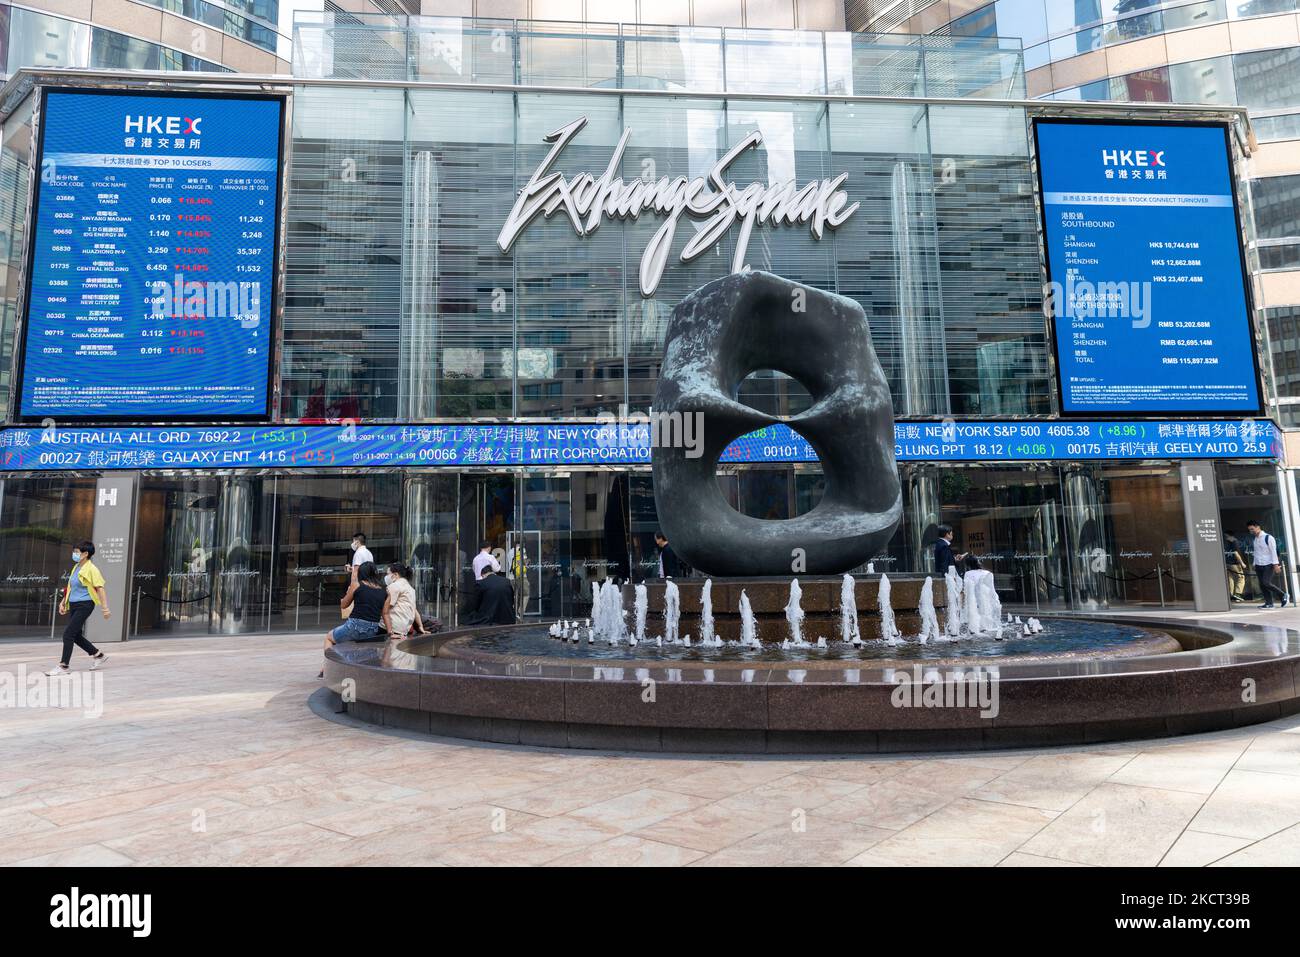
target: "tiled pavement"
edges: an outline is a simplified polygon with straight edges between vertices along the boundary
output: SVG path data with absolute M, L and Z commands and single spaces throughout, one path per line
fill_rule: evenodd
M 1000 865 L 1004 866 L 1300 864 L 1300 716 L 1235 731 L 1141 743 L 972 754 L 806 758 L 679 757 L 544 750 L 425 740 L 325 720 L 307 708 L 320 658 L 316 636 L 257 636 L 139 641 L 109 648 L 102 717 L 88 718 L 77 708 L 0 708 L 0 864 L 220 864 L 700 864 Z M 46 642 L 0 642 L 0 672 L 49 667 L 56 645 Z M 1273 612 L 1268 620 L 1300 626 L 1300 613 Z

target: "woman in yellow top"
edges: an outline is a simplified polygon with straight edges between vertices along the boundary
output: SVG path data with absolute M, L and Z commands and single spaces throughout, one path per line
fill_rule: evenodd
M 91 656 L 91 671 L 95 669 L 106 660 L 106 655 L 87 640 L 84 634 L 84 626 L 96 606 L 100 606 L 105 620 L 110 618 L 104 576 L 90 560 L 96 550 L 93 543 L 87 540 L 74 547 L 72 558 L 75 564 L 70 574 L 59 610 L 60 614 L 72 614 L 63 634 L 63 650 L 60 664 L 46 673 L 50 676 L 69 674 L 73 645 L 78 646 Z

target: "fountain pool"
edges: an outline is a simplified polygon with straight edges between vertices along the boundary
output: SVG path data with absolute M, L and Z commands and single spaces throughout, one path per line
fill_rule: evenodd
M 609 661 L 726 663 L 731 662 L 829 662 L 938 661 L 956 659 L 1046 659 L 1069 657 L 1153 655 L 1181 651 L 1183 647 L 1166 633 L 1133 625 L 1093 620 L 1052 618 L 1043 634 L 1031 636 L 1017 635 L 1020 625 L 1006 625 L 1007 639 L 982 636 L 926 641 L 872 640 L 857 644 L 835 640 L 818 647 L 815 635 L 801 644 L 764 642 L 747 645 L 735 640 L 718 646 L 640 643 L 636 645 L 595 642 L 569 643 L 552 639 L 544 626 L 515 628 L 505 631 L 481 633 L 449 641 L 440 646 L 439 656 L 480 660 L 605 662 Z

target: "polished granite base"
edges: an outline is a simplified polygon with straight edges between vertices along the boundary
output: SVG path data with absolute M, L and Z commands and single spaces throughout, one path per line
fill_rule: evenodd
M 836 662 L 834 667 L 745 662 L 685 667 L 650 661 L 588 663 L 485 660 L 437 655 L 443 643 L 501 628 L 466 630 L 395 645 L 340 645 L 326 653 L 326 681 L 344 710 L 367 722 L 440 735 L 505 743 L 574 748 L 721 753 L 851 753 L 960 750 L 1088 743 L 1209 731 L 1270 720 L 1300 712 L 1300 633 L 1280 626 L 1230 624 L 1201 627 L 1180 622 L 1114 618 L 1171 634 L 1188 651 L 1110 658 L 1004 658 L 994 662 Z

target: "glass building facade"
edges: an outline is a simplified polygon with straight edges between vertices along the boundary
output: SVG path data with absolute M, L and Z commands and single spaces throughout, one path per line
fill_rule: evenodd
M 1300 139 L 1300 8 L 1295 0 L 995 0 L 848 0 L 845 16 L 850 29 L 931 33 L 959 42 L 962 37 L 1014 37 L 1023 40 L 1027 88 L 1032 97 L 1069 102 L 1110 102 L 1241 105 L 1249 110 L 1253 135 L 1260 146 L 1253 161 L 1250 189 L 1258 227 L 1250 248 L 1257 261 L 1258 288 L 1270 325 L 1288 329 L 1300 300 L 1300 219 L 1295 214 L 1294 193 L 1300 170 L 1296 144 Z M 1277 419 L 1284 428 L 1300 428 L 1300 378 L 1293 349 L 1276 345 L 1269 359 L 1273 367 Z
M 805 228 L 757 228 L 748 246 L 749 265 L 850 297 L 863 305 L 900 419 L 1053 417 L 1059 413 L 1043 309 L 1038 217 L 1019 52 L 998 41 L 670 28 L 559 29 L 556 25 L 410 18 L 395 26 L 309 21 L 296 34 L 302 76 L 284 86 L 292 101 L 277 422 L 557 421 L 647 409 L 653 397 L 668 316 L 683 295 L 730 270 L 735 232 L 689 264 L 672 258 L 653 296 L 639 293 L 639 260 L 661 220 L 608 221 L 584 238 L 560 215 L 534 221 L 507 256 L 496 241 L 519 190 L 551 149 L 544 137 L 580 116 L 588 122 L 553 167 L 567 176 L 605 169 L 624 129 L 630 131 L 622 177 L 701 176 L 754 129 L 764 140 L 729 167 L 734 183 L 819 180 L 845 173 L 858 213 L 818 240 Z M 577 617 L 589 610 L 592 582 L 652 571 L 656 510 L 648 468 L 522 468 L 143 472 L 137 504 L 131 633 L 142 634 L 323 630 L 335 623 L 351 535 L 363 530 L 378 561 L 405 560 L 415 567 L 422 608 L 447 623 L 457 621 L 469 563 L 481 540 L 529 548 L 530 615 Z M 1186 536 L 1176 462 L 1024 462 L 996 465 L 900 464 L 906 518 L 875 568 L 927 572 L 936 525 L 944 521 L 995 573 L 1005 601 L 1039 609 L 1190 602 Z M 90 533 L 94 474 L 8 474 L 0 494 L 0 634 L 30 635 L 52 627 L 52 597 L 70 543 Z M 3 373 L 8 377 L 18 310 L 33 97 L 6 117 L 0 167 L 0 226 L 5 238 Z M 717 480 L 731 505 L 743 513 L 776 520 L 806 513 L 820 500 L 824 485 L 817 465 L 720 467 Z M 1221 462 L 1217 474 L 1227 528 L 1259 517 L 1289 550 L 1275 462 Z M 780 373 L 759 369 L 740 388 L 742 402 L 786 415 L 806 408 L 807 392 Z
M 204 57 L 206 46 L 195 48 L 194 38 L 207 28 L 272 54 L 289 46 L 289 40 L 277 32 L 278 0 L 230 0 L 224 3 L 201 0 L 138 0 L 178 18 L 183 23 L 190 48 L 178 49 L 174 38 L 171 45 L 128 34 L 100 24 L 58 15 L 64 8 L 47 11 L 0 3 L 0 73 L 11 74 L 22 68 L 85 67 L 92 69 L 227 72 L 232 69 L 220 62 L 219 49 Z

